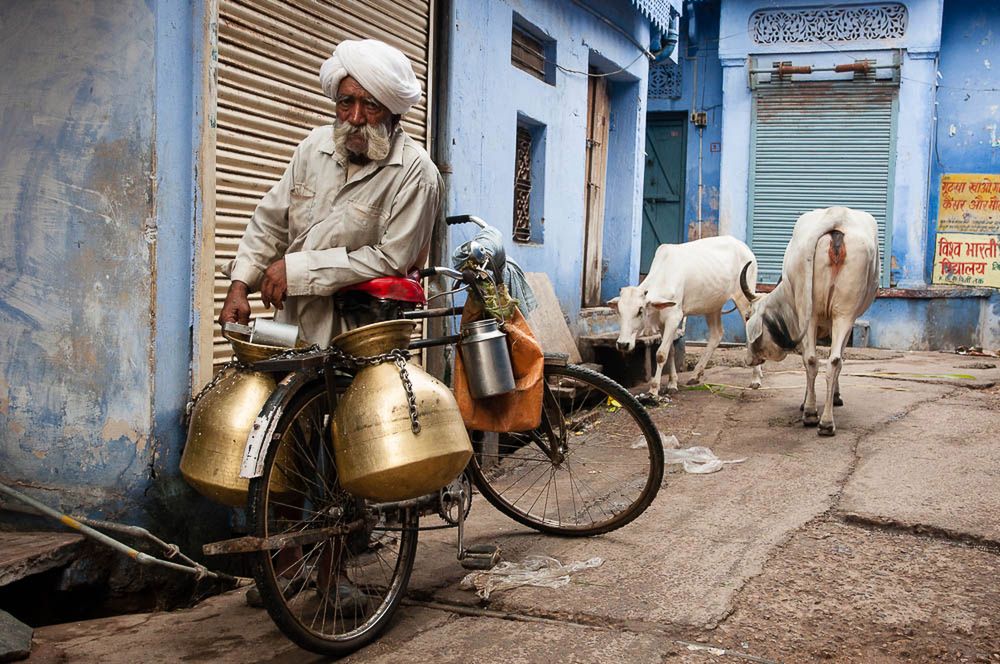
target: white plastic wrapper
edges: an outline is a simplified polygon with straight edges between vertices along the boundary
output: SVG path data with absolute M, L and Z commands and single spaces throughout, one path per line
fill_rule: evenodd
M 720 460 L 708 447 L 698 446 L 678 450 L 680 444 L 676 436 L 670 435 L 662 438 L 664 450 L 664 463 L 668 465 L 673 464 L 681 464 L 685 472 L 693 474 L 707 474 L 719 471 L 727 464 L 736 464 L 744 462 L 745 458 L 733 460 Z M 646 445 L 645 438 L 641 438 L 631 447 L 638 448 Z
M 460 583 L 460 587 L 467 590 L 475 589 L 480 598 L 487 600 L 493 592 L 528 586 L 555 588 L 563 587 L 570 582 L 572 574 L 602 565 L 604 561 L 601 557 L 594 557 L 587 560 L 564 564 L 554 558 L 547 556 L 531 555 L 519 563 L 503 561 L 491 570 L 473 572 L 465 576 Z

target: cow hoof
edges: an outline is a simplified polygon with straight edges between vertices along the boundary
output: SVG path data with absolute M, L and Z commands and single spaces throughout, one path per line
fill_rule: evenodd
M 833 403 L 834 407 L 840 407 L 844 405 L 844 403 L 842 399 L 839 394 L 834 396 Z
M 752 389 L 757 390 L 755 389 L 760 389 L 761 385 L 761 383 L 757 381 L 754 381 L 750 383 L 749 387 Z
M 803 426 L 808 427 L 813 427 L 819 425 L 819 420 L 818 413 L 815 412 L 811 413 L 806 412 L 803 416 Z
M 818 435 L 827 437 L 834 436 L 836 431 L 835 424 L 833 423 L 819 423 L 817 431 Z
M 691 386 L 699 385 L 702 381 L 698 378 L 692 378 L 687 381 L 686 380 L 686 385 Z
M 666 393 L 669 395 L 673 395 L 678 393 L 678 388 L 676 385 L 670 386 L 672 385 L 668 385 L 666 389 Z

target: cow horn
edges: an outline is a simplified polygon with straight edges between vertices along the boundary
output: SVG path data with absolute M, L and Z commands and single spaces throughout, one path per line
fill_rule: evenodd
M 752 303 L 759 297 L 748 287 L 746 276 L 747 276 L 747 272 L 752 263 L 753 262 L 747 262 L 742 269 L 740 276 L 740 286 L 745 296 L 750 303 Z

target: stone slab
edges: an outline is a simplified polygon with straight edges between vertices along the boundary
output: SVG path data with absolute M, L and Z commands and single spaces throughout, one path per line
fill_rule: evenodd
M 43 532 L 14 532 L 0 531 L 0 587 L 21 579 L 68 563 L 73 559 L 80 545 L 85 538 L 81 535 L 73 533 Z
M 33 629 L 21 622 L 5 611 L 0 610 L 0 662 L 11 662 L 25 659 L 29 656 L 31 649 Z
M 946 532 L 965 534 L 1000 543 L 1000 484 L 997 480 L 1000 456 L 1000 395 L 970 390 L 961 394 L 962 400 L 946 399 L 923 404 L 903 419 L 891 423 L 878 436 L 865 441 L 858 449 L 860 462 L 845 490 L 839 510 L 877 521 L 889 521 L 904 526 L 930 526 Z
M 569 355 L 569 362 L 576 364 L 581 363 L 581 355 L 571 332 L 567 324 L 552 285 L 546 273 L 526 273 L 526 278 L 537 299 L 538 307 L 528 315 L 529 323 L 540 342 L 545 353 L 564 353 Z

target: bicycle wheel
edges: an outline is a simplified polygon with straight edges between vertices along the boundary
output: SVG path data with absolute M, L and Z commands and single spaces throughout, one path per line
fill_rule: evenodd
M 317 381 L 297 395 L 281 417 L 265 460 L 262 476 L 251 481 L 249 512 L 256 537 L 271 539 L 257 557 L 254 575 L 263 603 L 279 629 L 300 647 L 320 654 L 338 656 L 350 653 L 372 641 L 388 625 L 406 588 L 415 558 L 418 517 L 415 511 L 376 512 L 363 500 L 349 495 L 340 487 L 333 461 L 328 398 L 323 381 Z
M 500 434 L 496 449 L 478 450 L 471 463 L 474 481 L 482 495 L 501 512 L 519 522 L 544 533 L 569 536 L 587 536 L 610 532 L 632 521 L 648 507 L 659 490 L 663 472 L 663 452 L 659 433 L 645 409 L 627 390 L 607 377 L 583 367 L 546 365 L 542 424 L 534 431 Z

